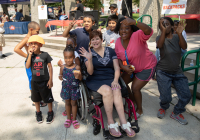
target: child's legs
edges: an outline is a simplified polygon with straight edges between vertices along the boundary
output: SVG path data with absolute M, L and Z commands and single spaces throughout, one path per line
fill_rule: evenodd
M 178 103 L 175 105 L 173 113 L 177 115 L 178 114 L 185 112 L 185 107 L 189 102 L 191 98 L 191 95 L 188 84 L 188 80 L 186 76 L 183 74 L 177 74 L 175 78 L 173 80 L 173 85 L 174 85 L 177 92 L 178 97 L 179 97 Z
M 72 118 L 73 121 L 76 120 L 77 112 L 77 100 L 71 100 L 71 105 L 72 109 L 73 119 Z
M 132 84 L 132 92 L 134 93 L 132 93 L 134 96 L 137 107 L 136 112 L 140 114 L 144 113 L 143 112 L 142 107 L 142 98 L 141 89 L 149 82 L 147 81 L 142 81 L 138 79 L 135 77 L 134 78 Z
M 172 77 L 170 77 L 170 74 L 168 74 L 160 70 L 157 70 L 156 73 L 157 82 L 158 86 L 158 89 L 160 93 L 160 101 L 161 99 L 160 104 L 161 108 L 165 110 L 169 108 L 170 104 L 169 104 L 172 100 L 171 93 L 171 89 Z
M 50 103 L 48 103 L 48 108 L 50 113 L 52 110 L 52 102 Z
M 71 120 L 71 107 L 72 109 L 71 104 L 71 100 L 69 99 L 70 100 L 65 100 L 65 107 L 67 115 L 67 119 Z
M 40 112 L 40 102 L 35 102 L 36 110 L 38 112 Z

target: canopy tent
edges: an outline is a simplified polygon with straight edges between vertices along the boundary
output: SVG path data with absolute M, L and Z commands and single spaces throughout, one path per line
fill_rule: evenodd
M 191 19 L 200 20 L 200 14 L 187 14 L 183 15 L 180 15 L 180 19 Z M 175 18 L 179 18 L 179 15 L 168 15 L 165 17 L 170 17 L 173 18 L 171 17 Z
M 0 0 L 0 4 L 15 4 L 13 3 L 22 4 L 29 4 L 30 2 L 30 0 Z M 51 3 L 62 2 L 62 0 L 45 0 L 45 3 Z

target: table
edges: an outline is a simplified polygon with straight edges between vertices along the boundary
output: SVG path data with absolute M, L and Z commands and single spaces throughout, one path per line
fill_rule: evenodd
M 74 20 L 50 20 L 52 21 L 48 21 L 45 26 L 46 28 L 50 25 L 63 26 L 69 26 L 69 23 L 73 21 Z M 76 20 L 76 23 L 75 24 L 83 23 L 83 20 Z
M 30 22 L 31 21 L 27 21 L 25 22 L 5 22 L 4 24 L 5 34 L 27 34 L 28 32 L 28 25 Z

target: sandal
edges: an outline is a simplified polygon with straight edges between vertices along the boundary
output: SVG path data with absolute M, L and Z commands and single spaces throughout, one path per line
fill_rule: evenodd
M 71 124 L 71 120 L 67 119 L 64 124 L 65 127 L 68 128 L 69 128 Z
M 111 133 L 109 129 L 110 136 L 111 135 L 115 137 L 120 137 L 121 135 L 121 133 L 118 128 L 118 123 L 116 122 L 117 123 L 108 125 L 108 129 L 113 128 L 114 128 L 117 133 L 120 132 L 120 134 L 118 136 L 116 133 L 114 134 Z
M 80 125 L 77 120 L 76 120 L 72 121 L 72 122 L 74 129 L 77 129 L 81 126 Z
M 67 112 L 65 110 L 62 114 L 63 116 L 67 116 Z M 71 121 L 73 118 L 73 114 L 71 114 Z
M 125 131 L 128 137 L 134 137 L 136 135 L 134 129 L 132 133 L 131 132 L 131 128 L 132 130 L 130 123 L 128 121 L 127 124 L 122 124 L 121 128 L 122 128 L 123 131 Z M 129 132 L 126 131 L 127 129 L 128 131 Z
M 63 112 L 62 113 L 63 116 L 67 116 L 67 114 L 66 110 Z

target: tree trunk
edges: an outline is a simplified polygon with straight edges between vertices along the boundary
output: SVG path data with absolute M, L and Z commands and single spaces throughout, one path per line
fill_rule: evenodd
M 92 10 L 99 10 L 99 0 L 94 0 L 94 9 Z
M 3 11 L 4 13 L 5 11 L 6 15 L 10 15 L 8 13 L 8 8 L 7 10 L 8 5 L 6 4 L 1 4 Z

